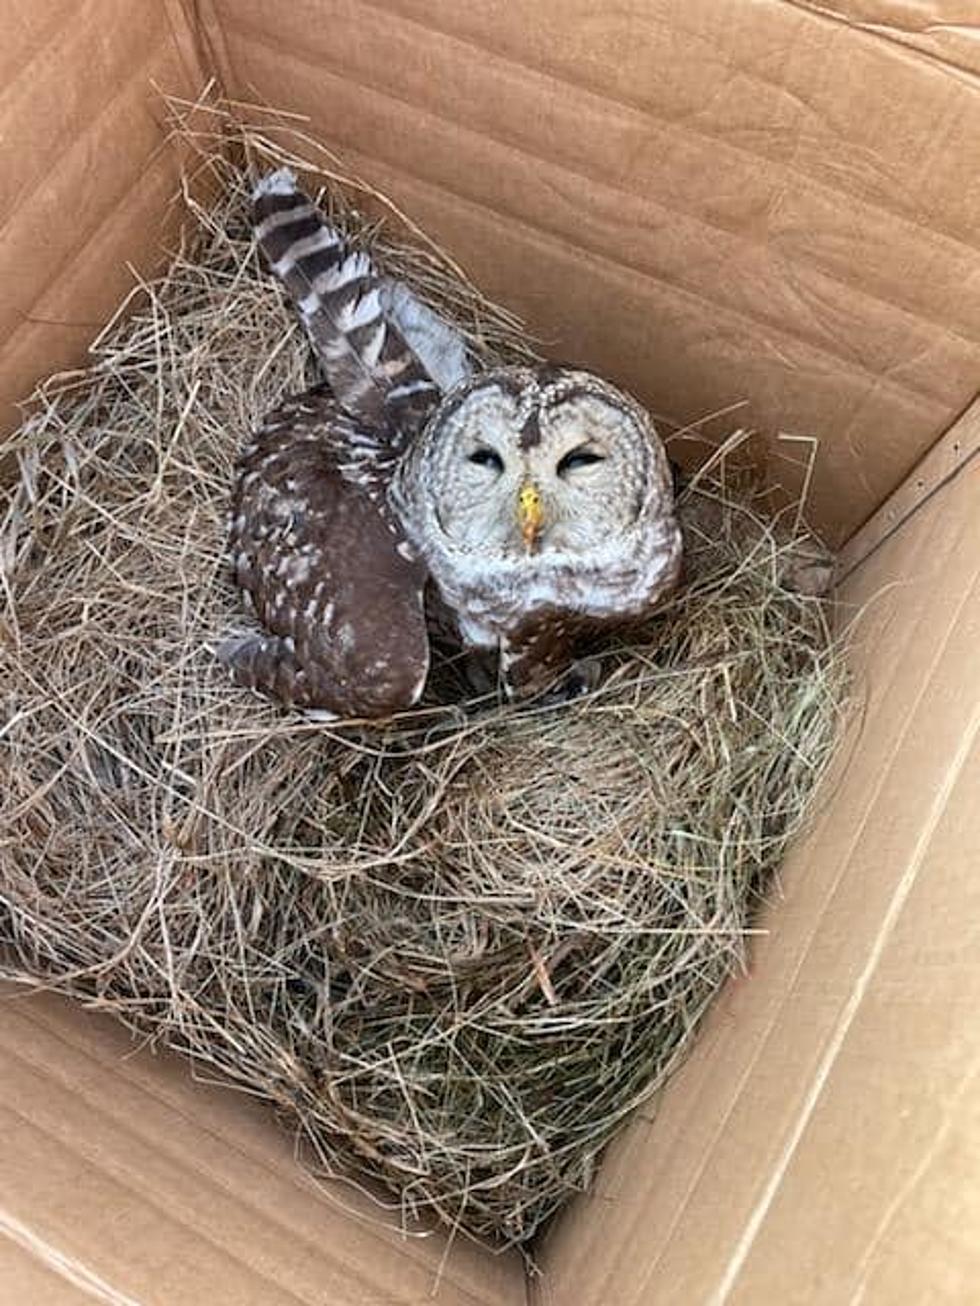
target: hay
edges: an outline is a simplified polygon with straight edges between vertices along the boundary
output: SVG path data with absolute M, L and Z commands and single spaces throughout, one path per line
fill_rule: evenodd
M 323 1171 L 382 1180 L 408 1217 L 429 1214 L 486 1240 L 524 1243 L 571 1194 L 588 1186 L 599 1152 L 627 1113 L 664 1082 L 721 982 L 741 966 L 751 912 L 804 816 L 838 730 L 844 680 L 821 600 L 789 590 L 784 577 L 813 541 L 768 518 L 728 484 L 727 459 L 719 457 L 685 496 L 689 578 L 637 646 L 604 648 L 605 679 L 592 697 L 566 707 L 432 702 L 381 729 L 312 725 L 230 686 L 211 655 L 214 642 L 243 620 L 222 561 L 223 519 L 235 446 L 278 398 L 315 380 L 307 344 L 248 239 L 246 163 L 301 162 L 219 112 L 180 131 L 189 163 L 189 235 L 163 280 L 141 287 L 96 345 L 92 368 L 45 384 L 14 443 L 21 476 L 1 502 L 4 606 L 0 660 L 5 712 L 0 734 L 0 935 L 7 977 L 76 995 L 274 1102 L 297 1127 Z M 332 189 L 325 196 L 338 220 L 373 246 L 379 259 L 453 316 L 486 361 L 526 356 L 531 348 L 510 316 L 489 305 L 432 249 L 392 241 Z M 203 180 L 218 197 L 207 206 L 190 198 Z M 455 697 L 452 668 L 442 668 L 443 697 Z

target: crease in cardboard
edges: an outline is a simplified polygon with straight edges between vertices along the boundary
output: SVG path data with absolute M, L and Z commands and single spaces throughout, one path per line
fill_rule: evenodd
M 874 691 L 858 750 L 834 784 L 821 820 L 792 855 L 793 904 L 753 969 L 754 984 L 735 985 L 710 1020 L 678 1082 L 665 1090 L 655 1131 L 632 1125 L 613 1146 L 618 1188 L 575 1203 L 563 1216 L 544 1250 L 544 1266 L 556 1286 L 540 1291 L 538 1301 L 591 1306 L 608 1301 L 682 1303 L 704 1300 L 717 1283 L 766 1181 L 775 1119 L 783 1134 L 800 1115 L 811 1067 L 819 1062 L 845 999 L 881 930 L 881 921 L 910 858 L 920 859 L 904 898 L 919 883 L 937 884 L 969 874 L 968 848 L 951 860 L 937 844 L 926 881 L 921 872 L 928 848 L 920 822 L 943 820 L 931 793 L 944 775 L 951 788 L 966 752 L 959 709 L 976 725 L 980 699 L 967 670 L 976 639 L 978 571 L 975 482 L 962 476 L 915 526 L 897 536 L 849 590 L 856 607 L 885 587 L 891 595 L 861 642 Z M 795 1166 L 792 1185 L 752 1262 L 752 1297 L 739 1281 L 735 1299 L 770 1301 L 773 1281 L 787 1282 L 816 1229 L 825 1232 L 835 1209 L 848 1208 L 852 1194 L 823 1172 L 813 1191 L 811 1146 L 809 1181 Z M 903 934 L 923 941 L 942 923 L 929 923 L 899 912 Z M 948 809 L 953 823 L 968 828 L 969 798 L 961 782 Z M 820 1300 L 816 1281 L 803 1272 L 794 1301 Z M 887 1031 L 879 1023 L 876 1049 L 889 1075 Z M 866 993 L 859 1010 L 865 1036 L 876 1020 Z M 919 1064 L 910 1087 L 910 1110 L 929 1070 Z M 880 1134 L 868 1104 L 859 1101 L 872 1139 Z M 861 1059 L 851 1038 L 847 1050 L 846 1069 Z M 841 1075 L 833 1075 L 834 1102 L 840 1109 Z M 771 1273 L 765 1291 L 756 1282 L 764 1266 Z M 929 983 L 923 977 L 922 1010 L 928 1012 Z M 894 945 L 889 951 L 888 967 L 900 966 Z M 901 1264 L 902 1251 L 894 1248 L 889 1266 Z M 856 826 L 867 832 L 859 845 L 852 836 Z M 967 1274 L 966 1247 L 958 1262 Z M 868 1211 L 854 1200 L 855 1217 Z
M 980 456 L 980 397 L 963 414 L 929 449 L 894 493 L 848 539 L 838 555 L 835 573 L 835 585 L 840 586 L 871 556 L 902 529 L 943 490 L 961 475 L 966 474 Z
M 657 83 L 631 85 L 629 92 L 613 87 L 615 69 L 604 67 L 600 60 L 581 60 L 573 64 L 560 56 L 571 45 L 557 40 L 545 48 L 552 63 L 533 60 L 508 40 L 508 26 L 523 35 L 527 28 L 514 18 L 521 10 L 440 0 L 349 0 L 349 8 L 373 11 L 389 20 L 409 22 L 421 30 L 471 47 L 473 53 L 501 60 L 555 82 L 558 92 L 587 92 L 611 104 L 638 111 L 655 121 L 659 115 L 650 89 Z M 755 79 L 760 89 L 791 99 L 804 114 L 827 129 L 832 144 L 840 144 L 826 122 L 827 101 L 822 108 L 774 72 L 766 73 L 773 61 L 754 60 L 750 65 L 732 55 L 736 43 L 725 39 L 722 14 L 726 9 L 737 19 L 743 17 L 743 0 L 689 0 L 692 22 L 685 23 L 684 6 L 661 3 L 635 8 L 627 17 L 634 20 L 642 15 L 654 27 L 690 40 L 692 50 L 682 58 L 701 74 L 700 64 L 710 62 L 718 71 Z M 833 169 L 815 176 L 803 157 L 792 157 L 788 166 L 783 155 L 732 142 L 730 131 L 710 131 L 701 114 L 690 109 L 665 116 L 664 124 L 707 139 L 715 149 L 740 151 L 768 166 L 783 164 L 791 180 L 824 186 L 854 199 L 846 184 L 832 187 L 828 175 L 838 183 L 857 180 L 857 171 Z M 767 20 L 771 23 L 779 9 L 796 10 L 814 32 L 826 27 L 833 11 L 820 12 L 802 0 L 762 0 L 754 6 L 761 13 L 757 22 L 744 25 L 765 37 Z M 898 190 L 886 184 L 886 172 L 874 177 L 878 194 L 907 200 L 902 210 L 884 208 L 888 216 L 916 223 L 922 211 Z M 227 31 L 248 26 L 241 16 L 256 9 L 256 0 L 210 0 L 222 11 Z M 926 52 L 897 43 L 884 43 L 883 57 L 906 64 L 906 71 L 928 61 Z M 561 35 L 573 34 L 581 5 L 567 2 L 567 14 L 560 5 L 541 6 L 541 32 L 547 32 L 548 11 L 565 16 Z M 716 20 L 708 25 L 712 39 L 706 52 L 705 28 L 698 26 L 699 11 Z M 472 23 L 471 14 L 503 17 L 510 21 Z M 858 25 L 837 15 L 841 27 L 861 35 Z M 311 8 L 311 0 L 296 0 L 293 9 Z M 972 231 L 964 225 L 960 236 L 972 244 Z M 610 28 L 615 14 L 601 15 Z M 779 142 L 779 130 L 772 130 L 772 141 Z M 596 22 L 592 29 L 602 35 Z M 693 58 L 695 48 L 702 58 Z
M 323 1289 L 356 1280 L 361 1288 L 383 1294 L 387 1273 L 401 1258 L 393 1251 L 361 1264 L 341 1261 L 327 1239 L 321 1254 L 248 1217 L 235 1219 L 242 1204 L 231 1194 L 223 1211 L 194 1201 L 189 1188 L 187 1202 L 163 1200 L 169 1189 L 150 1165 L 140 1184 L 133 1184 L 117 1173 L 120 1156 L 132 1167 L 134 1154 L 96 1130 L 97 1144 L 77 1127 L 53 1131 L 14 1109 L 15 1124 L 6 1128 L 21 1150 L 13 1156 L 22 1175 L 30 1164 L 63 1166 L 62 1191 L 74 1187 L 88 1199 L 86 1207 L 99 1215 L 93 1228 L 72 1212 L 40 1208 L 48 1243 L 86 1245 L 97 1257 L 107 1259 L 118 1277 L 125 1276 L 142 1295 L 153 1282 L 152 1301 L 168 1306 L 175 1300 L 197 1304 L 200 1297 L 187 1295 L 188 1278 L 210 1285 L 209 1301 L 219 1283 L 234 1294 L 226 1300 L 290 1306 L 315 1306 Z M 160 1250 L 167 1252 L 174 1269 L 163 1278 L 152 1273 Z M 154 1159 L 152 1142 L 134 1156 Z M 103 1230 L 115 1231 L 103 1246 L 96 1235 Z M 65 1252 L 69 1260 L 80 1260 L 74 1252 Z M 242 1229 L 251 1231 L 247 1242 Z
M 99 1171 L 111 1187 L 125 1192 L 127 1208 L 143 1205 L 155 1212 L 154 1226 L 160 1232 L 170 1224 L 211 1248 L 218 1259 L 232 1262 L 259 1281 L 299 1304 L 311 1300 L 262 1268 L 263 1248 L 259 1245 L 236 1249 L 224 1234 L 221 1204 L 255 1218 L 254 1228 L 262 1227 L 264 1238 L 288 1247 L 293 1258 L 317 1253 L 317 1243 L 311 1234 L 297 1232 L 274 1208 L 253 1202 L 241 1185 L 242 1175 L 224 1177 L 190 1148 L 173 1149 L 161 1146 L 152 1128 L 146 1131 L 137 1128 L 131 1113 L 120 1109 L 120 1103 L 106 1094 L 102 1085 L 86 1087 L 83 1081 L 72 1088 L 67 1082 L 57 1085 L 69 1098 L 55 1114 L 10 1106 L 23 1125 L 36 1130 L 58 1148 L 75 1155 L 86 1169 Z M 343 1246 L 331 1252 L 333 1274 L 358 1275 L 358 1265 Z M 27 1067 L 41 1081 L 53 1082 L 44 1067 L 12 1051 L 8 1043 L 7 1054 Z M 84 1103 L 90 1124 L 87 1132 L 76 1127 L 71 1109 L 79 1102 Z M 383 1278 L 372 1285 L 370 1276 L 375 1267 L 362 1267 L 358 1276 L 362 1285 L 383 1289 Z M 193 1187 L 194 1198 L 185 1195 L 184 1183 L 189 1179 Z M 118 1149 L 109 1146 L 109 1140 L 123 1144 Z
M 773 156 L 735 137 L 711 131 L 691 114 L 679 116 L 660 111 L 652 104 L 615 94 L 607 87 L 600 90 L 594 84 L 515 57 L 512 52 L 470 39 L 429 19 L 422 20 L 367 0 L 355 0 L 351 13 L 363 10 L 383 20 L 383 26 L 361 30 L 353 18 L 333 23 L 330 41 L 318 42 L 315 32 L 305 31 L 300 20 L 279 14 L 270 26 L 267 10 L 260 11 L 266 22 L 249 11 L 255 6 L 237 4 L 235 20 L 228 19 L 229 41 L 236 33 L 278 55 L 286 49 L 293 57 L 335 77 L 443 118 L 435 104 L 397 95 L 389 63 L 379 66 L 374 80 L 362 80 L 371 75 L 370 46 L 375 42 L 396 46 L 393 33 L 400 27 L 413 33 L 412 43 L 451 64 L 458 49 L 485 73 L 502 81 L 522 74 L 525 91 L 533 90 L 548 100 L 554 123 L 564 126 L 587 107 L 594 117 L 616 112 L 638 128 L 692 135 L 715 151 L 784 172 L 788 185 L 804 184 L 808 188 L 881 212 L 889 221 L 931 233 L 973 252 L 977 246 L 972 232 L 940 232 L 935 222 L 925 224 L 914 207 L 892 208 L 866 197 L 856 197 L 839 176 L 836 185 L 794 160 Z M 503 146 L 518 148 L 515 142 L 493 137 L 490 131 L 460 120 L 471 107 L 449 101 L 444 106 L 456 116 L 449 120 Z M 734 70 L 771 90 L 787 91 L 785 86 L 753 69 L 739 66 Z M 709 213 L 677 209 L 676 216 L 712 225 Z M 801 110 L 820 121 L 822 111 L 794 94 Z M 438 81 L 427 77 L 424 90 L 441 104 Z M 349 24 L 359 29 L 361 39 L 352 43 L 349 32 L 342 43 L 337 40 Z M 555 162 L 552 150 L 530 156 L 537 161 Z M 608 177 L 584 172 L 584 180 L 608 183 Z M 578 103 L 566 110 L 561 101 L 570 96 Z M 899 311 L 910 311 L 894 301 L 881 301 Z M 717 231 L 732 235 L 736 228 L 717 225 Z M 410 70 L 397 70 L 402 78 L 410 78 Z M 773 125 L 773 137 L 778 138 L 780 128 Z
M 975 1091 L 980 1075 L 980 1056 L 951 1095 L 944 1117 L 931 1142 L 913 1169 L 885 1207 L 857 1267 L 853 1295 L 848 1306 L 860 1306 L 865 1301 L 869 1282 L 877 1263 L 879 1250 L 898 1216 L 926 1177 L 947 1144 L 958 1122 L 955 1113 L 970 1093 Z
M 217 18 L 212 0 L 165 0 L 171 12 L 171 24 L 179 35 L 183 26 L 188 33 L 188 38 L 194 49 L 196 62 L 201 74 L 200 86 L 204 87 L 211 83 L 222 98 L 230 98 L 230 68 L 223 27 Z
M 775 0 L 773 1 L 841 25 L 864 36 L 888 42 L 919 58 L 929 60 L 939 71 L 972 79 L 977 78 L 978 66 L 952 57 L 950 53 L 939 53 L 924 46 L 919 38 L 940 35 L 962 36 L 969 41 L 978 41 L 978 27 L 965 22 L 948 22 L 932 19 L 920 25 L 911 25 L 895 21 L 899 16 L 897 11 L 891 19 L 878 18 L 873 20 L 848 12 L 846 8 L 819 3 L 815 0 Z
M 639 28 L 652 60 L 686 40 L 708 51 L 673 99 L 656 78 L 642 79 L 643 56 L 611 61 L 612 42 L 637 16 L 599 14 L 579 0 L 561 23 L 547 6 L 529 29 L 508 8 L 399 0 L 341 5 L 318 25 L 319 5 L 303 0 L 272 22 L 252 0 L 215 0 L 233 70 L 233 89 L 275 99 L 288 62 L 293 108 L 308 113 L 312 129 L 365 162 L 369 179 L 414 213 L 416 188 L 436 189 L 417 215 L 495 297 L 511 304 L 563 352 L 608 373 L 661 415 L 682 425 L 750 395 L 754 404 L 747 418 L 772 447 L 777 430 L 821 437 L 823 454 L 814 485 L 812 515 L 837 544 L 872 514 L 975 391 L 980 343 L 968 297 L 960 293 L 979 257 L 967 193 L 944 206 L 949 164 L 929 173 L 926 190 L 916 184 L 909 158 L 867 130 L 870 87 L 881 81 L 881 99 L 922 108 L 917 118 L 901 111 L 919 145 L 954 119 L 966 128 L 974 113 L 962 87 L 942 84 L 912 58 L 862 47 L 842 103 L 828 98 L 828 80 L 806 72 L 809 36 L 822 35 L 812 57 L 827 55 L 826 24 L 812 15 L 804 25 L 759 6 L 760 49 L 709 20 L 709 7 L 699 2 L 679 16 L 672 6 L 652 6 Z M 743 241 L 746 224 L 768 222 L 767 195 L 779 210 L 770 255 Z M 731 116 L 692 95 L 717 64 Z M 782 36 L 794 43 L 787 78 L 776 75 L 773 57 Z M 595 57 L 575 60 L 579 23 L 596 38 Z M 672 368 L 665 367 L 653 323 L 672 340 Z M 718 190 L 690 181 L 718 170 L 729 180 Z M 625 330 L 637 322 L 648 347 Z
M 141 1306 L 140 1302 L 116 1289 L 77 1258 L 69 1255 L 43 1238 L 28 1226 L 0 1207 L 0 1234 L 5 1235 L 58 1276 L 87 1294 L 91 1298 L 108 1306 Z
M 214 41 L 213 32 L 204 21 L 200 11 L 201 0 L 162 0 L 172 42 L 183 64 L 187 85 L 193 87 L 215 86 L 220 94 L 224 95 L 224 83 L 219 70 Z
M 362 1301 L 422 1301 L 438 1282 L 441 1291 L 433 1300 L 461 1306 L 513 1301 L 523 1280 L 518 1256 L 492 1257 L 481 1248 L 445 1239 L 440 1233 L 401 1233 L 357 1191 L 340 1193 L 326 1204 L 315 1180 L 298 1166 L 287 1137 L 248 1096 L 234 1095 L 232 1084 L 193 1081 L 188 1065 L 169 1055 L 132 1057 L 130 1036 L 105 1014 L 81 1014 L 68 1003 L 44 993 L 7 1000 L 0 1009 L 0 1042 L 6 1103 L 24 1122 L 8 1134 L 20 1143 L 8 1157 L 7 1174 L 28 1173 L 33 1157 L 52 1147 L 70 1175 L 84 1176 L 91 1203 L 110 1221 L 125 1220 L 133 1247 L 108 1277 L 124 1277 L 131 1291 L 141 1292 L 143 1269 L 137 1231 L 143 1231 L 149 1249 L 181 1247 L 208 1285 L 220 1275 L 241 1296 L 215 1298 L 236 1303 L 315 1303 L 327 1292 L 341 1294 L 343 1284 L 356 1284 Z M 70 1231 L 65 1216 L 29 1193 L 20 1215 L 40 1225 L 47 1238 L 64 1246 Z M 168 1279 L 166 1298 L 150 1293 L 151 1301 L 198 1303 Z M 402 1298 L 392 1285 L 397 1277 L 412 1295 Z
M 4 168 L 3 233 L 39 189 L 50 186 L 68 153 L 87 147 L 87 137 L 121 100 L 138 86 L 141 100 L 146 100 L 145 73 L 148 65 L 166 56 L 168 44 L 155 24 L 133 24 L 126 28 L 116 44 L 98 41 L 99 25 L 91 11 L 77 32 L 70 28 L 56 48 L 39 50 L 35 58 L 44 58 L 42 68 L 24 67 L 4 89 L 4 116 L 20 126 L 30 111 L 36 152 L 24 152 Z M 65 96 L 59 83 L 62 68 L 79 58 L 88 75 L 98 74 L 104 81 L 96 87 L 80 83 L 71 98 Z M 95 188 L 106 173 L 95 174 L 90 157 L 86 184 Z M 104 10 L 109 0 L 99 0 L 88 9 Z M 115 134 L 117 141 L 123 134 L 117 127 Z
M 0 128 L 12 161 L 0 180 L 4 216 L 5 330 L 0 356 L 0 397 L 4 426 L 16 424 L 15 405 L 26 398 L 39 377 L 82 363 L 86 347 L 132 283 L 127 261 L 147 272 L 160 264 L 160 246 L 175 229 L 175 214 L 168 214 L 162 188 L 176 189 L 174 162 L 159 122 L 159 88 L 189 95 L 187 49 L 174 36 L 171 10 L 131 6 L 116 0 L 89 0 L 83 8 L 68 4 L 51 30 L 33 20 L 13 30 L 20 79 L 9 83 L 0 102 Z M 75 120 L 91 128 L 81 144 L 72 129 Z
M 3 306 L 7 320 L 5 336 L 8 342 L 24 327 L 33 323 L 32 310 L 61 284 L 66 270 L 76 265 L 89 240 L 105 227 L 116 211 L 130 200 L 143 177 L 125 179 L 127 184 L 112 189 L 100 187 L 91 174 L 91 137 L 103 135 L 117 139 L 123 122 L 131 132 L 134 106 L 142 100 L 141 74 L 156 60 L 152 51 L 138 67 L 77 138 L 66 145 L 57 162 L 66 177 L 73 182 L 75 226 L 58 220 L 50 229 L 50 177 L 40 177 L 18 204 L 16 215 L 0 232 L 7 256 L 15 260 L 21 275 L 9 279 L 5 288 L 13 299 Z M 18 303 L 17 282 L 30 281 L 31 304 Z M 46 239 L 38 251 L 38 232 L 46 230 Z M 160 160 L 166 168 L 170 160 Z
M 133 277 L 130 264 L 110 258 L 109 250 L 124 245 L 138 265 L 148 270 L 159 257 L 157 242 L 168 228 L 164 215 L 167 197 L 174 191 L 174 178 L 164 161 L 144 171 L 106 222 L 88 232 L 75 260 L 34 306 L 30 314 L 17 324 L 0 351 L 0 375 L 8 425 L 19 401 L 25 399 L 37 378 L 84 361 L 89 344 L 124 297 L 133 291 Z M 66 316 L 65 310 L 78 303 L 91 307 L 101 301 L 106 306 L 103 317 L 84 319 Z M 40 360 L 49 359 L 47 367 Z

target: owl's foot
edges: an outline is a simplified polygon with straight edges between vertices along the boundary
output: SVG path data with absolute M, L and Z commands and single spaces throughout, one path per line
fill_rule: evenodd
M 491 657 L 484 650 L 469 650 L 466 654 L 462 665 L 463 673 L 467 687 L 474 696 L 484 696 L 495 692 L 497 681 L 496 668 Z
M 573 662 L 562 677 L 543 697 L 543 703 L 554 704 L 571 702 L 590 693 L 597 688 L 601 673 L 601 666 L 599 660 L 592 658 L 582 658 Z

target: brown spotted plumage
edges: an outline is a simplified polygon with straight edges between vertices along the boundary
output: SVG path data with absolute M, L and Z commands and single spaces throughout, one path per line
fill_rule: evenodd
M 229 639 L 220 651 L 240 682 L 265 690 L 287 704 L 345 715 L 383 716 L 417 700 L 425 683 L 429 658 L 423 598 L 426 571 L 387 504 L 386 487 L 393 458 L 368 431 L 341 410 L 326 386 L 282 405 L 260 429 L 239 460 L 231 511 L 230 546 L 236 580 L 249 597 L 262 631 Z

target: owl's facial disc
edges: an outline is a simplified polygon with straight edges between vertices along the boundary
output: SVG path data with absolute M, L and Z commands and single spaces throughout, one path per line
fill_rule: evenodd
M 572 556 L 595 551 L 634 526 L 647 494 L 653 456 L 649 429 L 631 401 L 587 374 L 565 372 L 553 386 L 536 386 L 533 373 L 489 378 L 460 399 L 446 416 L 434 458 L 434 507 L 441 530 L 459 549 L 513 558 L 552 554 Z

